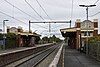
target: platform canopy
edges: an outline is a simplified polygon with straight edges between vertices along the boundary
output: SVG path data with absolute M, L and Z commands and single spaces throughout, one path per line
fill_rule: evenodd
M 68 28 L 60 29 L 60 31 L 65 33 L 68 32 L 76 32 L 76 28 L 74 27 L 72 28 Z
M 70 37 L 74 35 L 77 36 L 75 35 L 76 33 L 76 28 L 74 27 L 70 28 L 68 28 L 60 29 L 61 33 L 63 37 Z

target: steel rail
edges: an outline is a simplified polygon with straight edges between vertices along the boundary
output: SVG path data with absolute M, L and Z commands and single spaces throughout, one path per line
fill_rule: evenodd
M 44 57 L 44 54 L 43 57 L 39 59 L 38 60 L 37 62 L 32 65 L 32 67 L 34 67 L 44 60 L 44 59 L 54 51 L 55 51 L 58 46 L 59 45 L 55 45 L 51 47 L 38 53 L 34 56 L 27 60 L 15 66 L 15 67 L 19 67 L 24 64 L 29 62 L 31 59 L 36 58 L 38 57 L 36 56 L 42 56 L 43 53 L 47 52 L 47 53 Z M 51 49 L 52 49 L 52 50 L 51 51 Z
M 35 67 L 40 63 L 46 58 L 53 52 L 58 49 L 56 49 L 55 47 L 55 49 L 51 51 L 51 52 L 46 55 L 36 63 L 31 67 Z M 59 48 L 58 45 L 57 47 Z
M 4 67 L 13 63 L 27 57 L 32 55 L 35 54 L 36 54 L 41 51 L 49 48 L 54 45 L 52 44 L 48 45 L 42 46 L 38 46 L 35 48 L 31 48 L 29 50 L 29 48 L 21 51 L 17 51 L 17 50 L 14 52 L 10 52 L 12 53 L 7 52 L 5 55 L 5 53 L 2 55 L 0 55 L 0 67 Z

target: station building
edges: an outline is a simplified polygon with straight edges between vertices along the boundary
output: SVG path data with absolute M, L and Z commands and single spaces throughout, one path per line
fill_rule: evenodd
M 38 34 L 34 32 L 24 31 L 23 31 L 22 27 L 19 26 L 18 28 L 14 27 L 9 28 L 11 27 L 7 27 L 7 33 L 13 33 L 17 35 L 16 40 L 16 42 L 19 47 L 26 46 L 34 46 L 35 43 L 36 45 L 39 40 L 38 39 L 41 35 Z
M 98 19 L 94 19 L 93 21 L 87 20 L 82 21 L 79 19 L 77 19 L 75 23 L 75 27 L 68 28 L 60 29 L 62 35 L 68 42 L 68 44 L 71 48 L 80 49 L 80 47 L 86 46 L 86 44 L 88 40 L 88 38 L 95 36 L 99 35 L 98 34 Z

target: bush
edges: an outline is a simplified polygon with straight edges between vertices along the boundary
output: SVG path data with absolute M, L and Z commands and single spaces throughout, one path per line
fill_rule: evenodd
M 16 37 L 18 37 L 13 33 L 10 33 L 6 34 L 6 47 L 5 45 L 6 49 L 13 48 L 17 47 L 16 41 Z

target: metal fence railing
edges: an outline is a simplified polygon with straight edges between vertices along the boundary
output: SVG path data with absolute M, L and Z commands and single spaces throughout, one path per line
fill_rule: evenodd
M 97 42 L 93 43 L 89 43 L 89 55 L 93 57 L 94 58 L 95 58 L 100 61 L 100 42 Z

